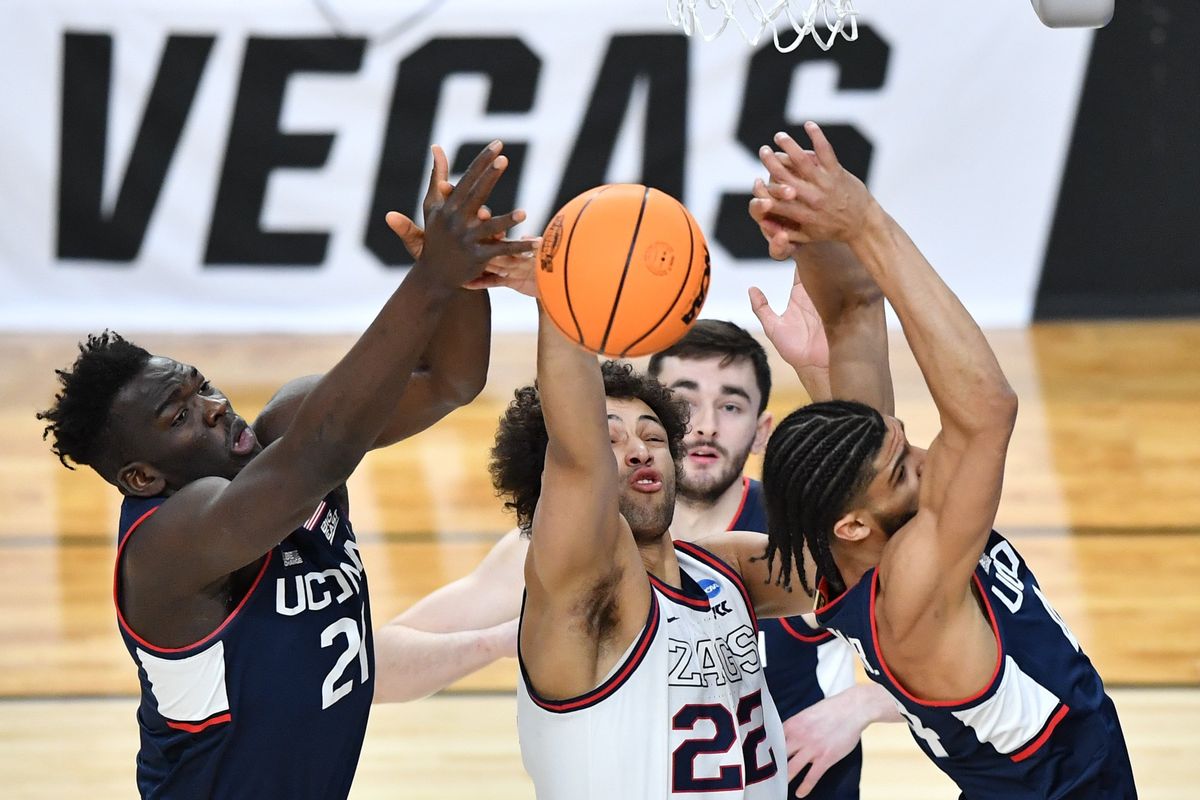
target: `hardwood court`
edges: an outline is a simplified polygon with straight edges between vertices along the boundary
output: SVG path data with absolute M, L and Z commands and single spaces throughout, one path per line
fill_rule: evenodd
M 1200 327 L 1200 322 L 1043 325 L 988 334 L 1022 402 L 997 527 L 1018 543 L 1046 590 L 1104 676 L 1121 711 L 1143 798 L 1192 798 L 1200 781 L 1200 765 L 1192 754 L 1200 742 L 1200 580 Z M 136 676 L 117 635 L 111 605 L 111 574 L 119 496 L 89 471 L 67 472 L 49 453 L 32 412 L 48 404 L 54 389 L 52 370 L 73 358 L 73 336 L 0 336 L 0 613 L 0 771 L 5 797 L 132 796 Z M 532 336 L 497 335 L 490 382 L 480 399 L 416 439 L 368 457 L 351 483 L 353 517 L 372 581 L 376 626 L 439 584 L 467 572 L 510 525 L 487 484 L 486 461 L 496 419 L 515 387 L 533 378 Z M 512 661 L 474 675 L 446 694 L 415 704 L 375 708 L 354 797 L 492 797 L 502 800 L 533 796 L 521 770 L 515 736 Z M 287 378 L 328 368 L 352 338 L 136 336 L 144 346 L 198 364 L 248 418 Z M 864 798 L 954 798 L 956 794 L 896 725 L 868 732 Z M 928 441 L 937 420 L 903 338 L 892 338 L 898 409 L 914 442 Z M 793 375 L 777 362 L 771 408 L 778 417 L 806 399 Z

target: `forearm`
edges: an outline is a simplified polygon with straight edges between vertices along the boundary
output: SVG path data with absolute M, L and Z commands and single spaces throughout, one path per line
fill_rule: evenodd
M 445 688 L 456 681 L 513 652 L 516 632 L 515 624 L 506 623 L 485 629 L 444 633 L 428 633 L 393 622 L 375 633 L 376 673 L 374 702 L 402 702 L 419 699 Z
M 285 436 L 316 459 L 326 460 L 342 481 L 389 422 L 395 399 L 401 395 L 438 325 L 445 309 L 456 291 L 433 274 L 436 267 L 418 262 L 350 350 L 313 388 L 300 406 Z
M 421 359 L 421 364 L 425 369 L 437 395 L 453 406 L 464 405 L 472 401 L 486 385 L 490 353 L 491 315 L 490 301 L 486 290 L 457 289 L 447 304 L 430 342 Z
M 606 420 L 605 392 L 599 365 L 595 356 L 569 340 L 558 330 L 539 304 L 539 320 L 537 366 L 538 391 L 548 436 L 547 459 L 560 465 L 584 468 L 591 466 L 612 468 L 612 460 Z
M 954 294 L 939 277 L 902 228 L 874 203 L 861 232 L 850 241 L 852 251 L 867 268 L 894 308 L 943 420 L 943 426 L 968 431 L 1011 425 L 1015 402 L 1013 393 L 994 354 L 978 326 Z
M 812 402 L 823 402 L 833 399 L 834 395 L 832 394 L 830 368 L 807 365 L 792 365 L 802 385 Z
M 803 284 L 823 322 L 829 349 L 828 393 L 830 398 L 862 402 L 886 414 L 894 414 L 894 396 L 889 366 L 884 297 L 878 286 L 847 245 L 840 242 L 814 242 L 797 249 L 795 256 L 796 276 Z

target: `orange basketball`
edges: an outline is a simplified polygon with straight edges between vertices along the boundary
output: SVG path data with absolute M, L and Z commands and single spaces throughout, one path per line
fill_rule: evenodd
M 664 350 L 683 336 L 700 314 L 711 278 L 707 243 L 696 221 L 682 204 L 663 192 L 642 185 L 614 184 L 589 189 L 566 204 L 553 218 L 545 231 L 539 256 L 537 283 L 543 307 L 560 330 L 589 350 L 613 357 L 633 357 Z

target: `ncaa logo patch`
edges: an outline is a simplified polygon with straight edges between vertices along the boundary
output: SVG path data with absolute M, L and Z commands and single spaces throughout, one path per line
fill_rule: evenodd
M 721 585 L 716 581 L 709 579 L 702 579 L 697 582 L 708 598 L 713 598 L 717 596 L 721 593 Z

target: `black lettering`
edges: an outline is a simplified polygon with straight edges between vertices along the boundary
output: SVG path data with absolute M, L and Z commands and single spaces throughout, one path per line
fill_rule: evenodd
M 688 38 L 680 34 L 616 36 L 612 39 L 597 77 L 590 101 L 566 167 L 551 214 L 583 191 L 605 182 L 620 128 L 628 112 L 635 86 L 642 82 L 648 84 L 641 181 L 683 201 L 684 191 L 688 85 Z
M 171 36 L 167 40 L 116 199 L 109 213 L 105 213 L 102 193 L 107 135 L 109 98 L 112 79 L 112 36 L 104 34 L 69 33 L 64 34 L 58 211 L 57 254 L 59 258 L 130 262 L 137 257 L 214 41 L 214 36 Z
M 453 75 L 479 73 L 489 77 L 491 85 L 486 108 L 487 113 L 517 113 L 531 110 L 541 66 L 540 60 L 523 42 L 514 38 L 446 38 L 432 40 L 399 63 L 379 167 L 365 231 L 364 245 L 384 264 L 393 266 L 413 263 L 402 243 L 382 222 L 387 211 L 397 210 L 419 220 L 420 202 L 425 192 L 433 125 L 442 86 Z M 526 145 L 507 141 L 504 149 L 511 162 L 505 176 L 488 202 L 497 213 L 507 213 L 513 205 Z M 453 156 L 455 169 L 464 168 L 485 143 L 465 145 Z
M 833 62 L 839 69 L 838 90 L 878 90 L 884 85 L 890 53 L 889 45 L 869 26 L 859 24 L 859 39 L 851 45 L 824 51 L 814 47 L 803 46 L 787 54 L 778 53 L 772 44 L 766 45 L 752 56 L 737 134 L 738 140 L 757 158 L 758 147 L 771 143 L 775 132 L 786 131 L 805 145 L 808 141 L 802 129 L 803 120 L 787 120 L 783 113 L 798 70 L 805 64 L 823 61 Z M 766 244 L 748 213 L 750 193 L 726 193 L 721 198 L 714 237 L 737 259 L 758 259 L 766 256 Z M 854 125 L 822 123 L 822 128 L 837 150 L 840 162 L 851 172 L 867 182 L 873 145 Z
M 252 37 L 247 41 L 240 84 L 213 213 L 204 263 L 216 265 L 245 264 L 268 266 L 315 266 L 324 262 L 329 237 L 326 231 L 263 231 L 260 221 L 269 174 L 277 168 L 317 168 L 325 164 L 333 139 L 333 134 L 284 134 L 278 129 L 285 88 L 292 75 L 299 72 L 354 73 L 360 66 L 366 40 L 351 38 L 316 38 L 294 39 Z

